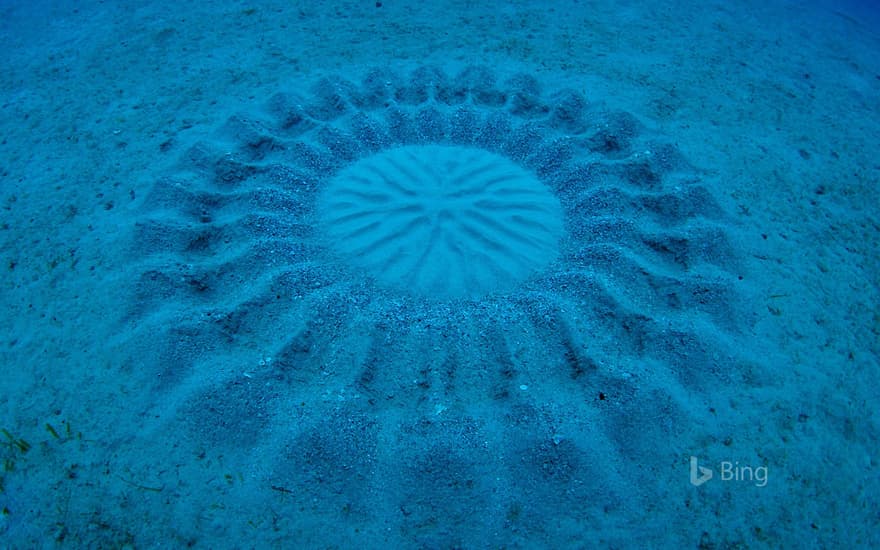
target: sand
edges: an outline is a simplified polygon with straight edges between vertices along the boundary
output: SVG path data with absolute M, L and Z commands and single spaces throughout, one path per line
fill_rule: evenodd
M 806 4 L 701 4 L 515 3 L 497 7 L 462 1 L 422 8 L 396 2 L 339 4 L 229 3 L 183 7 L 144 2 L 35 3 L 2 6 L 2 299 L 0 421 L 3 459 L 0 534 L 8 547 L 466 548 L 661 547 L 878 547 L 878 263 L 877 138 L 880 133 L 880 33 L 860 11 Z M 299 136 L 255 129 L 242 121 L 272 121 L 276 93 L 313 100 L 339 75 L 358 82 L 372 66 L 402 78 L 427 65 L 451 77 L 475 63 L 506 76 L 532 75 L 550 106 L 568 89 L 587 99 L 590 128 L 636 120 L 628 160 L 643 147 L 681 155 L 669 166 L 650 160 L 662 180 L 654 189 L 634 189 L 611 169 L 602 187 L 626 191 L 628 202 L 565 185 L 548 158 L 521 161 L 556 188 L 567 214 L 562 258 L 510 293 L 470 301 L 436 300 L 386 287 L 326 250 L 308 229 L 320 221 L 311 206 L 322 180 L 271 170 L 253 179 L 232 170 L 260 163 L 251 135 L 296 143 Z M 264 162 L 298 169 L 306 161 L 278 149 Z M 691 482 L 692 456 L 714 476 L 698 486 Z M 690 235 L 697 248 L 673 249 L 681 235 Z M 604 165 L 628 164 L 607 152 L 597 157 Z M 636 245 L 632 235 L 651 236 L 654 244 Z M 337 156 L 328 173 L 345 168 Z

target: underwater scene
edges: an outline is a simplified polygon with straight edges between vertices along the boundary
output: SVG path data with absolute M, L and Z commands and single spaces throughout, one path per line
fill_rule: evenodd
M 0 548 L 564 549 L 569 548 L 880 548 L 880 30 L 880 10 L 870 2 L 709 1 L 303 2 L 225 0 L 199 3 L 37 0 L 0 2 L 0 273 Z

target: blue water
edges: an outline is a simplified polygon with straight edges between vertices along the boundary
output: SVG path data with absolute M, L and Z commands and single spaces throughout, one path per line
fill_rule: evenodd
M 880 10 L 873 2 L 553 2 L 411 4 L 391 1 L 325 5 L 320 3 L 6 2 L 0 3 L 0 202 L 0 304 L 0 546 L 7 548 L 867 548 L 880 546 L 877 474 L 878 283 L 877 137 L 880 133 Z
M 876 2 L 866 1 L 851 0 L 842 2 L 817 2 L 814 4 L 825 10 L 833 12 L 838 12 L 852 18 L 861 26 L 867 29 L 875 35 L 880 31 L 880 11 Z

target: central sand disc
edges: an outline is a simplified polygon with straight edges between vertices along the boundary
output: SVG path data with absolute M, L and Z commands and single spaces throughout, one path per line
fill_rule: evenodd
M 348 167 L 331 180 L 320 200 L 319 209 L 323 225 L 333 247 L 353 264 L 366 269 L 382 284 L 437 298 L 473 297 L 508 289 L 555 258 L 562 229 L 561 207 L 556 197 L 533 174 L 506 158 L 483 150 L 469 147 L 429 145 L 398 147 L 367 157 Z

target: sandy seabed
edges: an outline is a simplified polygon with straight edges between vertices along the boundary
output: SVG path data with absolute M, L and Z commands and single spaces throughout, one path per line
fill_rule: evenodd
M 519 547 L 866 547 L 880 545 L 877 462 L 878 288 L 877 137 L 880 133 L 880 37 L 852 16 L 797 4 L 672 3 L 662 7 L 600 3 L 514 3 L 497 8 L 461 1 L 421 9 L 394 2 L 291 6 L 284 3 L 226 3 L 182 8 L 147 2 L 63 4 L 3 5 L 2 42 L 2 328 L 0 533 L 9 547 Z M 312 231 L 322 176 L 385 147 L 443 140 L 479 146 L 513 158 L 537 174 L 559 197 L 567 220 L 559 260 L 512 292 L 469 301 L 429 300 L 381 284 L 339 258 Z M 338 90 L 339 75 L 359 83 L 376 67 L 386 72 L 388 98 Z M 455 77 L 472 65 L 493 69 L 498 86 L 468 76 L 460 99 Z M 716 477 L 699 487 L 688 482 L 692 455 Z M 385 119 L 385 102 L 399 103 L 403 131 Z M 294 125 L 300 95 L 314 124 Z M 569 179 L 584 162 L 598 168 L 587 179 Z M 526 110 L 512 98 L 534 98 Z

